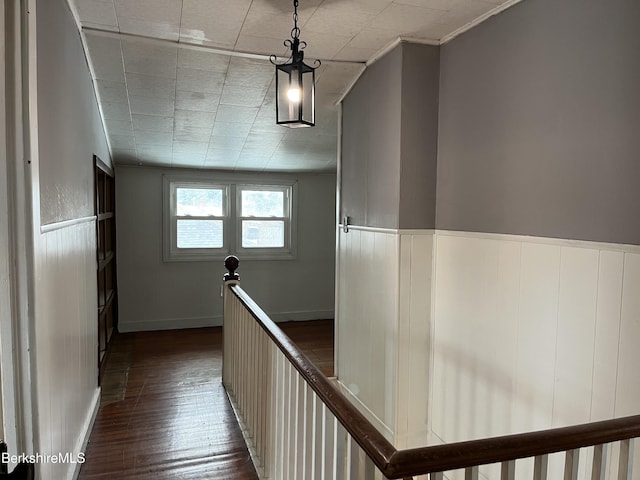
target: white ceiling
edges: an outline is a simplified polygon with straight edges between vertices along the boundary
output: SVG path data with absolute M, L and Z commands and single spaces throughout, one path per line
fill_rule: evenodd
M 309 43 L 304 54 L 308 64 L 318 57 L 323 62 L 317 73 L 316 100 L 316 127 L 291 129 L 275 125 L 274 68 L 265 57 L 271 54 L 287 57 L 289 52 L 282 42 L 291 35 L 293 0 L 70 0 L 82 27 L 98 91 L 99 100 L 115 164 L 125 164 L 263 171 L 334 171 L 336 166 L 338 101 L 370 59 L 399 38 L 438 44 L 462 29 L 520 0 L 300 0 L 299 13 L 300 39 Z

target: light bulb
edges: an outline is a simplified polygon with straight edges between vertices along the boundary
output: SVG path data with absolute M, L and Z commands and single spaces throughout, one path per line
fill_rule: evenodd
M 288 89 L 287 93 L 288 99 L 292 102 L 296 103 L 300 102 L 301 97 L 301 93 L 299 88 L 297 88 L 293 87 L 293 88 Z

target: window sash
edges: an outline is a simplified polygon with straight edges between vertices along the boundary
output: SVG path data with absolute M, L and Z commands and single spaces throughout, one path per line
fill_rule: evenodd
M 170 181 L 170 210 L 169 214 L 170 218 L 170 256 L 178 260 L 189 257 L 200 258 L 217 254 L 224 254 L 229 252 L 229 186 L 215 183 L 186 181 Z M 222 209 L 223 215 L 207 215 L 203 216 L 185 215 L 177 215 L 177 189 L 194 189 L 217 190 L 222 191 Z M 208 221 L 222 221 L 222 247 L 178 247 L 178 220 Z
M 236 200 L 237 215 L 236 232 L 236 248 L 238 252 L 248 255 L 261 253 L 291 255 L 292 235 L 291 223 L 292 201 L 292 185 L 265 185 L 244 184 L 237 185 Z M 283 193 L 283 216 L 271 216 L 267 217 L 251 216 L 242 216 L 241 213 L 243 209 L 242 200 L 242 191 L 271 191 Z M 244 221 L 265 221 L 282 222 L 284 231 L 283 236 L 284 245 L 275 247 L 261 246 L 257 247 L 249 246 L 244 246 L 243 225 Z

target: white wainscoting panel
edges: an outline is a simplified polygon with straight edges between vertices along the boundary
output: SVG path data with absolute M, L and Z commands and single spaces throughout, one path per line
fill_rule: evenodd
M 398 277 L 398 238 L 392 234 L 351 229 L 348 233 L 340 235 L 340 268 L 338 314 L 339 377 L 342 384 L 391 430 L 393 430 L 396 361 L 395 355 Z
M 430 332 L 433 241 L 433 234 L 400 234 L 399 304 L 397 352 L 397 385 L 395 445 L 399 449 L 425 446 L 429 432 L 428 401 L 429 393 Z
M 603 251 L 599 255 L 598 289 L 597 296 L 596 326 L 593 365 L 593 389 L 591 397 L 591 421 L 605 420 L 615 416 L 616 380 L 618 361 L 618 350 L 622 301 L 623 268 L 625 254 L 621 252 Z
M 342 386 L 356 399 L 356 405 L 367 410 L 365 414 L 377 424 L 394 444 L 400 448 L 425 444 L 428 433 L 429 340 L 430 326 L 433 231 L 403 233 L 399 231 L 349 226 L 349 233 L 341 231 L 338 236 L 337 337 L 337 375 Z
M 37 402 L 38 418 L 33 420 L 38 424 L 38 453 L 53 455 L 60 453 L 76 454 L 80 452 L 89 429 L 98 399 L 97 372 L 97 309 L 95 221 L 90 221 L 50 231 L 41 235 L 40 249 L 36 262 L 35 351 L 37 379 Z M 70 479 L 78 465 L 66 463 L 43 463 L 38 465 L 41 478 Z
M 640 348 L 640 256 L 637 247 L 546 239 L 523 237 L 438 231 L 435 236 L 434 315 L 432 320 L 433 376 L 431 387 L 431 422 L 433 439 L 448 442 L 542 429 L 640 413 Z M 550 457 L 549 478 L 554 478 L 563 460 Z M 525 462 L 517 468 L 528 479 L 533 467 Z M 483 468 L 480 477 L 496 478 L 493 468 Z M 580 479 L 585 475 L 585 467 L 580 463 Z M 583 464 L 592 455 L 587 450 Z

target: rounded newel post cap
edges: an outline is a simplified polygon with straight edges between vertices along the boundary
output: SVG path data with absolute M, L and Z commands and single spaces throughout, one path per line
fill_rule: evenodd
M 224 276 L 224 281 L 239 280 L 239 275 L 235 273 L 239 265 L 239 260 L 237 256 L 234 255 L 230 255 L 225 258 L 224 262 L 225 268 L 229 271 Z

